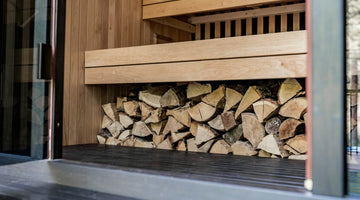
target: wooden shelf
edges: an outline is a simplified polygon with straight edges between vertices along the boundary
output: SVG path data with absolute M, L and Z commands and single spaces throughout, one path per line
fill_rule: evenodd
M 132 47 L 112 49 L 89 51 L 85 52 L 85 84 L 107 84 L 130 83 L 169 82 L 196 81 L 229 80 L 291 78 L 295 78 L 306 77 L 306 55 L 307 51 L 306 42 L 306 31 L 297 31 L 293 32 L 288 32 L 258 35 L 185 42 L 165 44 Z
M 289 0 L 245 0 L 247 1 L 241 0 L 211 0 L 213 1 L 205 0 L 195 0 L 197 1 L 191 0 L 143 0 L 143 19 L 148 19 L 181 15 L 185 15 L 194 13 L 215 11 L 218 10 L 231 9 L 245 7 L 258 6 L 271 4 L 285 2 L 289 2 Z

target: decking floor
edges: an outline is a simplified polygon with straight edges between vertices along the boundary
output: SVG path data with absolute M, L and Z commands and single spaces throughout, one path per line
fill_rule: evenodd
M 168 151 L 164 150 L 109 146 L 94 144 L 84 145 L 67 146 L 63 148 L 63 159 L 99 164 L 103 167 L 117 168 L 130 171 L 154 174 L 208 181 L 265 188 L 298 192 L 305 192 L 303 185 L 305 174 L 305 161 L 268 158 L 262 158 L 242 156 L 226 155 L 186 152 Z

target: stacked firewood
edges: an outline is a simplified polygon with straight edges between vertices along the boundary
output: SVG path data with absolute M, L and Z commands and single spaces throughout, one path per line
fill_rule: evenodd
M 117 102 L 102 105 L 104 113 L 102 124 L 102 131 L 98 133 L 97 138 L 100 144 L 127 146 L 184 151 L 241 155 L 265 157 L 276 157 L 298 159 L 306 159 L 306 154 L 307 147 L 305 135 L 306 113 L 307 104 L 302 80 L 288 79 L 264 81 L 257 85 L 248 86 L 236 84 L 221 84 L 192 82 L 187 84 L 167 85 L 152 87 L 137 92 L 125 97 L 117 97 Z

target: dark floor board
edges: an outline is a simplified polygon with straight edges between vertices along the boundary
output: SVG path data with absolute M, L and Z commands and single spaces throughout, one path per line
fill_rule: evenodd
M 194 179 L 241 185 L 254 186 L 275 189 L 304 192 L 303 183 L 305 175 L 305 162 L 296 160 L 275 159 L 240 156 L 211 154 L 187 152 L 166 151 L 162 150 L 124 147 L 117 147 L 93 144 L 91 145 L 77 145 L 64 147 L 63 152 L 63 159 L 100 164 L 106 167 L 110 166 L 126 170 L 144 173 L 151 173 L 177 177 Z
M 63 200 L 94 199 L 120 200 L 124 199 L 133 199 L 131 198 L 101 193 L 87 190 L 76 188 L 64 186 L 56 184 L 41 182 L 33 180 L 5 175 L 1 175 L 0 184 L 0 199 L 42 199 Z
M 29 157 L 16 155 L 10 154 L 8 154 L 0 153 L 0 166 L 5 165 L 14 164 L 18 163 L 27 162 L 33 160 Z

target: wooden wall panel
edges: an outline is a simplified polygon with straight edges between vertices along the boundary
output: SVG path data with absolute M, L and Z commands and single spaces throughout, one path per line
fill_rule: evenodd
M 170 27 L 146 21 L 142 21 L 142 0 L 72 0 L 67 4 L 66 11 L 64 82 L 63 130 L 63 145 L 67 145 L 93 143 L 97 143 L 95 135 L 100 129 L 102 116 L 101 104 L 111 101 L 115 101 L 117 95 L 126 95 L 131 88 L 140 86 L 138 85 L 132 85 L 124 87 L 123 85 L 111 85 L 89 86 L 84 86 L 84 51 L 89 50 L 113 48 L 153 44 L 156 43 L 156 36 L 168 38 L 172 41 L 182 41 L 191 40 L 191 34 Z

